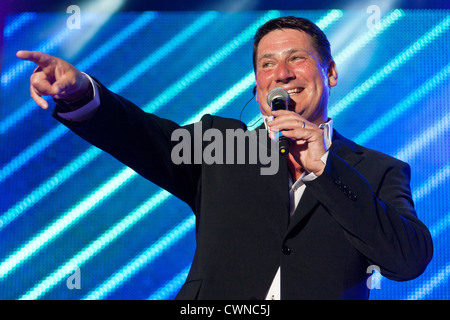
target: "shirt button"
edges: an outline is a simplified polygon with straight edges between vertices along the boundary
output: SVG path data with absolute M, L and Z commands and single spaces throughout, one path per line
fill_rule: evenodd
M 281 250 L 282 250 L 282 253 L 286 255 L 288 255 L 292 252 L 291 251 L 290 247 L 289 247 L 285 245 L 284 245 Z

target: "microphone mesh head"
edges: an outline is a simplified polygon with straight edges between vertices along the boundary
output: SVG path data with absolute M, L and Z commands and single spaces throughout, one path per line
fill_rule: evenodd
M 273 100 L 277 98 L 280 98 L 288 102 L 289 104 L 290 98 L 288 93 L 285 89 L 281 88 L 274 88 L 268 93 L 267 97 L 267 101 L 268 105 L 271 105 Z

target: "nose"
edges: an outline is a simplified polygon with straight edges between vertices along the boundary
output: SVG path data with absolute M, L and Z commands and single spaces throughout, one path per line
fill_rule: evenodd
M 275 81 L 283 83 L 287 83 L 292 80 L 295 79 L 295 75 L 293 71 L 288 64 L 284 61 L 280 61 L 277 65 L 277 67 L 275 71 Z

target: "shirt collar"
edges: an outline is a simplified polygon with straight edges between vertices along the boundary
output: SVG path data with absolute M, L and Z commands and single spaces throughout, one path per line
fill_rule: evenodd
M 326 147 L 328 150 L 330 147 L 332 142 L 333 124 L 333 119 L 329 118 L 328 121 L 319 125 L 320 126 L 318 127 L 324 131 L 324 136 Z M 273 116 L 267 116 L 263 115 L 263 121 L 266 129 L 270 134 L 270 129 L 267 124 L 267 122 L 271 121 L 273 118 Z
M 333 127 L 333 119 L 329 118 L 328 117 L 328 121 L 319 125 L 319 128 L 323 130 L 324 132 L 324 137 L 326 145 L 326 148 L 329 149 L 332 143 Z

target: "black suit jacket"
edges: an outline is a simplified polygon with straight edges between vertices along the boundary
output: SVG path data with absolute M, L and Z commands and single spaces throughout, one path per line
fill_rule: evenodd
M 306 189 L 292 219 L 289 219 L 288 172 L 286 161 L 281 156 L 277 173 L 273 175 L 261 175 L 262 164 L 187 164 L 175 165 L 171 160 L 172 147 L 180 142 L 171 140 L 172 132 L 181 127 L 174 122 L 146 113 L 127 100 L 109 91 L 100 84 L 101 107 L 90 120 L 80 123 L 66 121 L 54 113 L 55 117 L 83 138 L 112 155 L 145 177 L 189 204 L 196 216 L 196 234 L 197 246 L 192 266 L 186 281 L 178 295 L 177 299 L 264 299 L 277 270 L 281 265 L 281 298 L 286 299 L 368 299 L 369 291 L 366 281 L 374 267 L 389 279 L 401 281 L 415 278 L 424 271 L 432 256 L 432 241 L 428 229 L 416 216 L 410 190 L 410 169 L 407 164 L 384 154 L 360 146 L 346 139 L 335 130 L 324 173 L 316 179 L 306 183 Z M 201 120 L 203 132 L 213 127 L 225 135 L 227 129 L 247 129 L 241 121 L 206 115 Z M 257 143 L 268 147 L 273 142 L 266 137 Z M 192 134 L 195 126 L 189 125 L 183 128 Z

